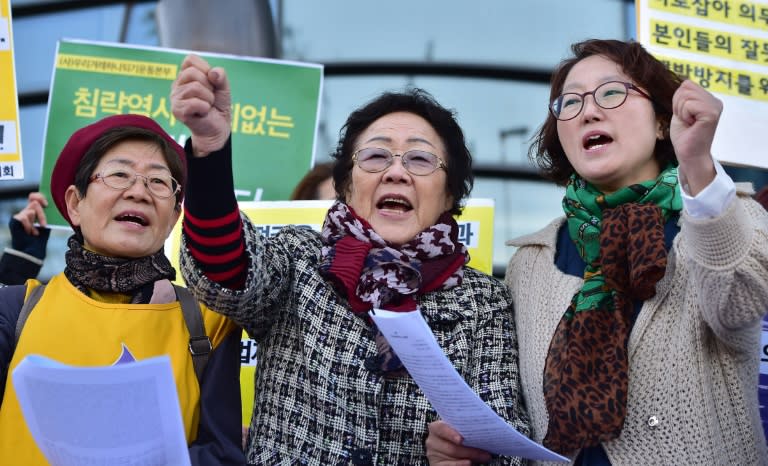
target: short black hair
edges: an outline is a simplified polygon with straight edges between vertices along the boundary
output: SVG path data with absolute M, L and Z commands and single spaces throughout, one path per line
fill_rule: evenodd
M 466 145 L 463 131 L 456 120 L 454 111 L 447 109 L 438 103 L 426 90 L 414 88 L 403 92 L 386 92 L 357 109 L 350 114 L 340 132 L 340 138 L 336 149 L 332 156 L 335 160 L 333 172 L 334 185 L 339 199 L 345 200 L 351 179 L 351 171 L 353 167 L 352 157 L 358 137 L 376 120 L 391 113 L 402 112 L 412 113 L 426 120 L 440 137 L 445 147 L 448 157 L 446 161 L 447 193 L 453 197 L 453 204 L 449 212 L 456 215 L 461 214 L 462 202 L 471 192 L 474 180 L 471 154 Z

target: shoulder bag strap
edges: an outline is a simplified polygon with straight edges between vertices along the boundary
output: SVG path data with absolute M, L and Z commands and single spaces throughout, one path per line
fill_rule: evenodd
M 41 284 L 33 289 L 28 297 L 25 301 L 22 307 L 16 323 L 14 347 L 18 341 L 25 323 L 31 311 L 38 302 L 44 291 L 46 284 Z
M 202 312 L 197 301 L 187 289 L 180 286 L 174 285 L 175 290 L 182 307 L 182 313 L 190 335 L 189 348 L 191 354 L 196 375 L 199 383 L 202 381 L 203 376 L 212 348 L 212 344 L 210 338 L 206 335 L 202 317 Z

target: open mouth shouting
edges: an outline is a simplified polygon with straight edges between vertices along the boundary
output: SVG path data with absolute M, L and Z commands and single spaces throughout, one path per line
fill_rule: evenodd
M 119 222 L 127 222 L 136 224 L 140 226 L 148 226 L 149 222 L 147 218 L 142 214 L 138 212 L 124 212 L 115 217 L 115 220 Z
M 404 213 L 413 210 L 412 205 L 408 199 L 402 196 L 394 195 L 386 195 L 377 202 L 376 207 L 381 210 L 399 213 Z
M 605 133 L 601 132 L 591 132 L 584 136 L 582 140 L 582 144 L 583 148 L 589 151 L 597 150 L 613 142 L 613 138 Z

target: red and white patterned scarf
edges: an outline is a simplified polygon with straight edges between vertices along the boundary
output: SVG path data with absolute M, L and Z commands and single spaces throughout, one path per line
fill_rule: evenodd
M 347 298 L 354 313 L 362 316 L 373 307 L 396 311 L 410 311 L 416 309 L 418 295 L 440 289 L 449 289 L 460 284 L 463 278 L 462 266 L 469 261 L 469 254 L 465 246 L 458 241 L 458 225 L 450 213 L 446 212 L 441 215 L 435 224 L 419 233 L 409 242 L 399 246 L 392 245 L 376 233 L 367 221 L 356 215 L 352 208 L 337 200 L 329 209 L 321 232 L 323 243 L 320 273 L 333 282 L 337 290 Z M 397 370 L 399 362 L 388 364 L 392 355 L 382 348 L 381 338 L 377 331 L 377 340 L 382 358 L 382 371 Z

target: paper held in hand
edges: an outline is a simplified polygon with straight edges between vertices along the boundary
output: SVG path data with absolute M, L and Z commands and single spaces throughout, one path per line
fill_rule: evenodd
M 569 462 L 569 459 L 551 451 L 531 440 L 516 430 L 490 408 L 467 384 L 455 369 L 438 344 L 431 330 L 418 310 L 410 312 L 396 312 L 374 309 L 370 315 L 399 358 L 439 415 L 445 421 L 460 433 L 464 439 L 463 445 L 479 448 L 495 454 L 521 457 L 533 460 Z
M 81 465 L 170 465 L 189 466 L 190 460 L 169 356 L 160 356 L 138 361 L 98 367 L 74 367 L 37 355 L 26 356 L 13 372 L 13 382 L 25 420 L 36 443 L 50 463 L 58 466 Z

